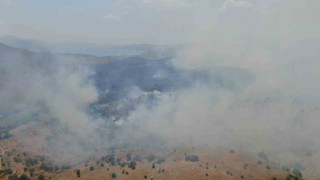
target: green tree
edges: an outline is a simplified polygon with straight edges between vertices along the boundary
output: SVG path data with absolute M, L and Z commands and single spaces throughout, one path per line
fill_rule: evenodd
M 20 180 L 30 180 L 29 177 L 25 174 L 23 174 L 20 176 Z
M 10 175 L 8 178 L 8 180 L 19 180 L 19 178 L 17 174 L 12 174 L 14 175 Z
M 38 180 L 45 180 L 45 179 L 44 175 L 39 175 L 38 178 Z

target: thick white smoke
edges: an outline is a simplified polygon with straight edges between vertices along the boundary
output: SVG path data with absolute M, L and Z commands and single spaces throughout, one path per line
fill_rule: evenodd
M 52 155 L 65 161 L 70 154 L 79 157 L 83 149 L 93 150 L 112 145 L 120 145 L 130 142 L 136 145 L 138 141 L 145 146 L 151 145 L 153 138 L 174 146 L 218 145 L 247 152 L 256 152 L 263 151 L 276 156 L 298 152 L 319 151 L 318 139 L 320 138 L 318 118 L 320 114 L 319 108 L 320 76 L 319 70 L 320 46 L 319 0 L 268 1 L 243 1 L 229 0 L 220 3 L 205 0 L 200 2 L 192 2 L 194 32 L 190 40 L 191 46 L 178 54 L 173 61 L 177 69 L 208 72 L 208 81 L 193 83 L 191 87 L 180 89 L 168 94 L 154 93 L 158 100 L 152 107 L 146 104 L 141 104 L 127 116 L 117 121 L 110 134 L 88 115 L 88 105 L 98 99 L 95 87 L 87 79 L 90 72 L 73 66 L 78 62 L 61 61 L 52 64 L 54 71 L 48 71 L 25 64 L 21 61 L 5 61 L 3 66 L 6 82 L 2 82 L 0 98 L 7 103 L 0 103 L 1 109 L 23 108 L 32 105 L 36 106 L 43 105 L 47 110 L 44 115 L 53 126 L 58 126 L 53 132 L 58 135 L 55 146 L 59 151 Z M 133 96 L 141 92 L 135 89 L 131 91 Z M 113 119 L 107 119 L 111 124 Z
M 31 113 L 38 114 L 30 119 L 38 121 L 40 125 L 33 127 L 35 131 L 40 131 L 45 130 L 45 132 L 37 135 L 40 137 L 28 136 L 22 132 L 17 132 L 18 139 L 21 144 L 34 148 L 37 151 L 46 147 L 45 154 L 56 162 L 69 162 L 73 159 L 76 160 L 74 156 L 84 150 L 85 144 L 95 131 L 98 125 L 89 114 L 89 105 L 97 100 L 98 94 L 95 87 L 89 79 L 90 73 L 90 66 L 84 64 L 74 59 L 59 57 L 34 55 L 39 57 L 40 61 L 34 61 L 34 63 L 27 58 L 28 52 L 13 53 L 13 54 L 6 52 L 7 56 L 1 58 L 2 85 L 0 90 L 1 108 L 1 114 L 16 111 L 18 112 L 31 111 L 22 118 L 24 123 L 18 124 L 19 118 L 15 117 L 14 114 L 9 116 L 5 121 L 11 121 L 12 127 L 23 125 L 28 119 Z M 36 142 L 37 138 L 48 138 L 52 139 L 47 146 L 41 141 Z M 100 140 L 97 135 L 93 143 Z
M 318 130 L 319 124 L 317 118 L 320 114 L 319 108 L 319 73 L 320 25 L 319 21 L 320 13 L 316 7 L 320 5 L 319 1 L 313 0 L 297 1 L 288 1 L 270 2 L 268 8 L 261 8 L 265 3 L 261 1 L 228 1 L 220 6 L 214 7 L 210 1 L 201 1 L 194 6 L 194 24 L 197 28 L 191 40 L 191 47 L 182 52 L 173 61 L 177 68 L 196 70 L 213 70 L 228 68 L 241 69 L 252 74 L 254 80 L 243 88 L 226 89 L 202 83 L 197 84 L 190 88 L 175 92 L 173 96 L 162 95 L 156 107 L 151 108 L 142 105 L 129 116 L 126 131 L 134 135 L 129 129 L 139 124 L 139 130 L 136 135 L 146 134 L 161 137 L 173 145 L 185 145 L 190 146 L 207 144 L 235 148 L 247 152 L 255 152 L 264 151 L 275 155 L 297 152 L 317 151 L 320 147 L 318 141 L 320 134 Z M 225 86 L 231 78 L 227 74 L 220 79 Z M 211 80 L 217 78 L 212 72 Z

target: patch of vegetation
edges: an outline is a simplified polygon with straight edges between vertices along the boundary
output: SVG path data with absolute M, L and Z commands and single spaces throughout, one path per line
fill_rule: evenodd
M 8 180 L 19 180 L 19 178 L 17 174 L 12 174 L 14 175 L 10 175 L 8 178 Z
M 282 169 L 285 171 L 290 172 L 290 168 L 285 166 L 284 165 Z
M 301 169 L 296 168 L 295 167 L 292 171 L 293 174 L 301 178 L 302 178 L 302 174 L 300 170 Z
M 128 152 L 126 155 L 127 161 L 131 161 L 131 153 Z
M 141 159 L 140 155 L 136 154 L 134 158 L 135 161 L 141 161 Z
M 26 160 L 26 166 L 29 166 L 27 167 L 32 166 L 33 166 L 37 164 L 38 164 L 38 160 L 36 159 L 29 158 L 27 159 Z
M 186 161 L 195 162 L 199 161 L 199 159 L 197 155 L 189 155 L 191 156 L 187 155 L 186 154 L 185 159 Z
M 19 179 L 22 180 L 30 180 L 28 176 L 26 174 L 22 174 Z
M 131 168 L 132 170 L 136 169 L 136 161 L 132 161 L 128 164 L 128 168 Z
M 156 157 L 152 154 L 150 154 L 147 158 L 148 162 L 150 162 L 154 160 L 155 158 Z
M 11 135 L 8 131 L 4 132 L 0 132 L 0 140 L 5 139 L 12 137 L 12 133 Z
M 80 170 L 78 168 L 76 171 L 76 174 L 79 178 L 80 176 Z
M 22 161 L 22 159 L 18 157 L 15 157 L 13 158 L 14 162 L 19 163 L 23 162 Z
M 45 180 L 45 176 L 41 174 L 41 175 L 38 176 L 38 180 Z
M 32 169 L 29 169 L 30 177 L 33 177 L 34 172 L 34 168 L 30 168 Z
M 65 169 L 70 169 L 71 167 L 72 166 L 64 165 L 60 168 Z M 57 166 L 55 168 L 57 172 L 57 169 L 59 169 Z
M 112 173 L 111 177 L 114 178 L 116 178 L 117 177 L 116 173 Z
M 161 158 L 157 160 L 157 164 L 161 164 L 161 163 L 165 162 L 165 158 Z
M 106 162 L 112 164 L 110 165 L 115 166 L 115 158 L 114 154 L 112 154 L 107 156 L 106 155 L 105 160 Z
M 262 152 L 259 152 L 258 155 L 259 157 L 267 161 L 268 161 L 268 157 L 267 157 L 266 153 Z
M 42 170 L 46 171 L 47 172 L 53 172 L 54 168 L 53 170 L 53 167 L 45 165 L 47 164 L 42 163 L 39 168 Z
M 10 169 L 3 169 L 5 170 L 0 170 L 0 173 L 4 175 L 11 174 L 14 172 Z

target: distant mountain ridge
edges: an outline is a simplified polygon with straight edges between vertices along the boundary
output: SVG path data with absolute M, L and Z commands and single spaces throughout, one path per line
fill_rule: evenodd
M 4 36 L 0 38 L 0 42 L 8 45 L 14 47 L 28 50 L 38 52 L 44 52 L 74 54 L 86 54 L 94 56 L 135 56 L 140 55 L 147 52 L 154 51 L 165 48 L 164 46 L 160 46 L 149 44 L 134 44 L 119 46 L 108 46 L 99 44 L 89 43 L 80 43 L 82 42 L 74 43 L 51 43 L 41 42 L 36 40 L 28 39 L 18 38 L 14 36 Z

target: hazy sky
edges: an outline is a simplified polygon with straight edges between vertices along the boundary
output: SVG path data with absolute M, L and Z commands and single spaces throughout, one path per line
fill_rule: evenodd
M 249 11 L 255 11 L 260 14 L 268 10 L 274 0 L 269 1 L 237 0 L 141 0 L 96 0 L 92 1 L 84 0 L 56 0 L 52 1 L 46 0 L 0 0 L 0 36 L 12 35 L 23 38 L 30 38 L 45 41 L 72 41 L 93 42 L 113 44 L 148 43 L 165 44 L 184 43 L 188 41 L 206 15 L 199 13 L 204 9 L 209 12 L 219 16 L 229 11 L 233 12 L 235 8 L 239 9 L 243 8 L 250 9 Z M 214 20 L 213 16 L 209 16 L 209 21 Z

